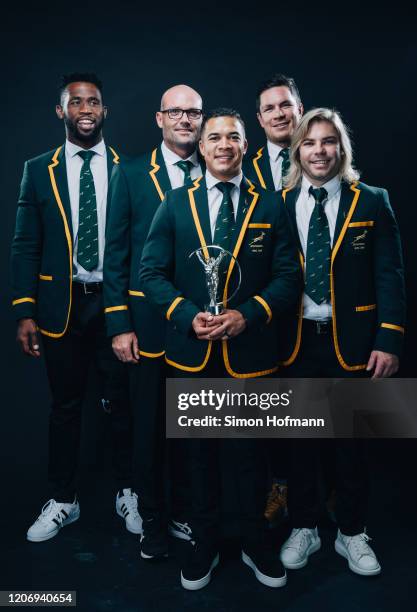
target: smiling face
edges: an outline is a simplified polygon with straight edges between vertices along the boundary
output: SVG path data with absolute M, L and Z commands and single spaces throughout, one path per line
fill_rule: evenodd
M 171 119 L 168 112 L 160 112 L 170 109 L 191 110 L 191 109 L 202 110 L 202 100 L 200 96 L 196 91 L 189 87 L 184 85 L 178 85 L 166 91 L 163 96 L 161 102 L 161 111 L 156 112 L 156 119 L 158 126 L 162 129 L 163 139 L 167 147 L 181 157 L 186 158 L 193 153 L 197 145 L 199 139 L 202 120 L 201 116 L 196 119 L 190 119 L 186 113 L 182 113 L 182 117 L 177 119 Z
M 61 104 L 56 106 L 56 111 L 59 118 L 64 120 L 68 140 L 73 143 L 84 148 L 90 148 L 102 140 L 102 129 L 105 118 L 107 114 L 107 108 L 103 106 L 101 94 L 99 90 L 94 84 L 86 82 L 75 82 L 67 85 L 61 97 Z
M 320 187 L 339 173 L 341 166 L 343 152 L 341 151 L 340 139 L 337 131 L 331 122 L 324 120 L 313 121 L 305 138 L 301 143 L 299 150 L 300 163 L 304 174 L 314 186 Z
M 278 86 L 267 89 L 261 93 L 259 102 L 260 106 L 257 115 L 261 127 L 265 130 L 266 136 L 269 141 L 282 147 L 289 147 L 292 135 L 300 119 L 304 108 L 287 86 Z
M 240 121 L 236 117 L 226 116 L 208 118 L 204 128 L 200 142 L 200 151 L 205 160 L 207 168 L 212 175 L 220 181 L 227 181 L 236 176 L 241 172 L 243 155 L 247 152 L 247 143 L 244 129 Z

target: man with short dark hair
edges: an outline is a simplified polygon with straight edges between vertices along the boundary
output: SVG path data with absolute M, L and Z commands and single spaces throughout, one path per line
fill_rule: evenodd
M 165 363 L 164 359 L 165 341 L 165 320 L 151 305 L 139 281 L 139 266 L 143 247 L 154 215 L 167 191 L 185 185 L 189 185 L 202 174 L 201 161 L 196 150 L 202 119 L 202 100 L 200 95 L 188 85 L 177 85 L 167 90 L 162 97 L 156 120 L 162 131 L 163 142 L 152 151 L 122 164 L 115 170 L 110 187 L 110 207 L 104 268 L 104 298 L 107 329 L 115 353 L 120 360 L 128 364 L 135 426 L 135 476 L 138 482 L 139 505 L 143 523 L 143 533 L 141 539 L 141 558 L 148 559 L 166 556 L 168 551 L 167 531 L 178 538 L 191 540 L 191 531 L 187 521 L 188 490 L 187 464 L 183 457 L 182 440 L 170 441 L 169 454 L 171 500 L 170 519 L 167 525 L 164 481 L 165 429 Z
M 13 306 L 18 324 L 17 339 L 25 354 L 36 357 L 41 355 L 39 331 L 43 339 L 42 343 L 48 378 L 53 398 L 49 429 L 49 454 L 48 475 L 51 499 L 43 506 L 41 514 L 27 532 L 28 541 L 40 542 L 54 537 L 62 527 L 78 519 L 80 511 L 76 493 L 76 481 L 81 428 L 81 408 L 86 392 L 89 368 L 95 362 L 100 376 L 102 404 L 110 418 L 113 438 L 113 466 L 117 484 L 116 511 L 125 520 L 126 528 L 133 533 L 141 533 L 141 520 L 137 510 L 137 497 L 131 489 L 131 432 L 125 368 L 112 354 L 111 343 L 106 337 L 102 293 L 102 278 L 108 183 L 113 167 L 119 163 L 119 155 L 104 143 L 102 131 L 107 109 L 102 102 L 102 84 L 94 73 L 74 73 L 63 77 L 56 112 L 65 125 L 66 143 L 54 150 L 26 162 L 20 192 L 12 251 Z
M 244 125 L 239 113 L 231 109 L 217 109 L 206 116 L 202 128 L 200 151 L 206 163 L 206 174 L 188 186 L 168 192 L 154 218 L 142 256 L 141 279 L 144 292 L 167 320 L 166 359 L 171 368 L 171 376 L 190 377 L 227 377 L 246 378 L 266 376 L 277 370 L 276 317 L 296 300 L 301 288 L 301 276 L 284 206 L 278 206 L 275 194 L 258 189 L 242 175 L 242 160 L 247 148 Z M 237 505 L 241 512 L 242 559 L 254 572 L 259 581 L 273 588 L 286 584 L 286 575 L 279 561 L 277 552 L 268 548 L 264 532 L 264 466 L 257 440 L 195 440 L 187 440 L 191 475 L 193 547 L 181 570 L 181 583 L 184 588 L 194 590 L 207 586 L 213 569 L 219 562 L 219 539 L 220 477 L 218 460 L 221 447 L 228 450 L 238 485 L 239 497 Z M 217 317 L 203 311 L 208 299 L 205 275 L 198 257 L 189 258 L 190 253 L 200 248 L 207 264 L 211 261 L 206 247 L 213 244 L 235 255 L 218 273 L 224 310 Z M 236 259 L 242 269 L 242 282 L 234 298 L 231 280 Z
M 280 320 L 281 357 L 288 370 L 282 370 L 283 377 L 328 378 L 389 377 L 397 372 L 402 351 L 405 314 L 405 298 L 403 268 L 399 231 L 386 189 L 369 186 L 359 181 L 359 174 L 353 166 L 352 149 L 347 129 L 337 111 L 317 107 L 303 117 L 293 136 L 291 148 L 291 167 L 282 197 L 288 209 L 297 241 L 305 275 L 305 287 L 301 304 Z M 291 440 L 291 456 L 289 482 L 289 517 L 293 530 L 281 550 L 281 560 L 287 568 L 296 569 L 306 566 L 310 555 L 320 548 L 321 542 L 317 528 L 320 506 L 318 481 L 319 451 L 327 441 L 335 475 L 337 532 L 335 550 L 348 560 L 349 569 L 365 577 L 380 573 L 381 567 L 369 543 L 370 539 L 366 532 L 368 487 L 366 463 L 360 439 L 339 439 L 334 440 Z
M 284 179 L 289 167 L 289 149 L 292 135 L 303 113 L 303 107 L 298 89 L 294 80 L 282 74 L 275 74 L 272 78 L 262 83 L 258 89 L 256 100 L 257 118 L 266 135 L 267 143 L 248 159 L 244 167 L 246 176 L 251 180 L 255 182 L 265 189 L 275 191 L 282 188 Z

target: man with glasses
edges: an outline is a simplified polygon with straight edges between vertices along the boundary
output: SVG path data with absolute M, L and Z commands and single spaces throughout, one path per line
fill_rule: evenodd
M 154 215 L 167 191 L 189 184 L 203 174 L 196 148 L 199 138 L 202 119 L 202 98 L 196 91 L 185 85 L 177 85 L 167 90 L 162 96 L 160 109 L 156 114 L 157 125 L 162 129 L 163 142 L 149 153 L 121 165 L 113 175 L 110 190 L 110 207 L 104 268 L 104 298 L 108 335 L 112 337 L 113 350 L 121 361 L 129 364 L 132 399 L 135 419 L 135 441 L 140 513 L 143 519 L 143 534 L 141 538 L 141 557 L 147 560 L 167 555 L 167 521 L 165 514 L 163 475 L 165 440 L 164 428 L 165 362 L 164 357 L 165 321 L 149 303 L 139 283 L 139 265 L 145 240 Z M 191 531 L 186 521 L 186 499 L 187 485 L 181 440 L 170 446 L 171 498 L 171 518 L 168 529 L 171 535 L 187 540 L 191 540 Z

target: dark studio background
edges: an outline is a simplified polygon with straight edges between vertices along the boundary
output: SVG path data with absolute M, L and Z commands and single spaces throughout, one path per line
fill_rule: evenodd
M 92 400 L 87 402 L 82 460 L 82 520 L 68 528 L 80 538 L 73 541 L 64 529 L 54 541 L 32 546 L 25 542 L 26 529 L 39 512 L 46 467 L 49 392 L 43 362 L 23 357 L 15 345 L 15 326 L 11 312 L 8 273 L 10 242 L 13 234 L 18 190 L 24 161 L 64 142 L 63 123 L 56 119 L 57 85 L 61 72 L 95 70 L 104 82 L 104 99 L 110 110 L 105 128 L 105 141 L 130 157 L 150 149 L 160 142 L 160 133 L 153 120 L 163 91 L 172 85 L 185 82 L 201 92 L 206 108 L 225 105 L 238 108 L 246 122 L 250 152 L 265 142 L 255 115 L 255 93 L 258 83 L 278 70 L 296 78 L 306 110 L 314 106 L 337 107 L 353 131 L 356 164 L 365 183 L 387 187 L 400 225 L 403 242 L 408 290 L 408 324 L 401 376 L 416 376 L 416 208 L 415 177 L 416 43 L 412 15 L 379 4 L 374 10 L 355 5 L 300 5 L 285 3 L 251 4 L 181 2 L 143 7 L 126 1 L 107 5 L 87 0 L 83 3 L 11 5 L 2 16 L 1 36 L 2 78 L 1 114 L 2 160 L 0 167 L 2 225 L 0 268 L 3 291 L 0 309 L 2 325 L 1 519 L 2 547 L 0 588 L 79 588 L 81 610 L 192 610 L 203 607 L 214 610 L 271 609 L 279 600 L 284 610 L 302 610 L 312 605 L 343 610 L 392 609 L 394 583 L 401 593 L 394 602 L 404 610 L 408 604 L 407 587 L 411 590 L 412 556 L 404 559 L 402 550 L 416 544 L 415 440 L 375 441 L 370 444 L 376 494 L 371 501 L 370 532 L 384 568 L 380 579 L 369 582 L 349 573 L 341 559 L 330 553 L 319 576 L 311 561 L 304 574 L 291 575 L 291 585 L 278 594 L 260 586 L 236 563 L 228 569 L 230 580 L 219 576 L 205 592 L 191 594 L 182 592 L 172 560 L 165 570 L 141 566 L 136 545 L 113 516 L 113 489 L 108 477 L 108 436 L 104 416 L 98 412 L 92 385 Z M 95 533 L 97 520 L 107 539 Z M 330 533 L 327 550 L 333 546 Z

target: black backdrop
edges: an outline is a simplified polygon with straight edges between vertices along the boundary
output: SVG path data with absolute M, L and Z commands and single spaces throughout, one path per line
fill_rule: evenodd
M 11 312 L 8 270 L 10 241 L 13 233 L 17 195 L 24 160 L 63 143 L 63 125 L 55 117 L 58 75 L 75 70 L 94 70 L 102 77 L 109 113 L 105 131 L 106 141 L 130 156 L 146 151 L 161 139 L 153 117 L 164 89 L 183 81 L 202 93 L 206 108 L 221 105 L 237 107 L 246 121 L 250 149 L 264 142 L 263 133 L 256 121 L 254 99 L 257 83 L 277 70 L 296 78 L 306 109 L 320 105 L 338 108 L 353 131 L 357 164 L 366 183 L 387 187 L 401 227 L 406 264 L 409 306 L 407 344 L 401 374 L 416 376 L 415 270 L 416 250 L 415 142 L 416 80 L 416 45 L 412 15 L 380 4 L 374 9 L 347 3 L 301 5 L 297 2 L 237 4 L 222 2 L 174 1 L 164 6 L 156 2 L 145 8 L 123 1 L 107 5 L 87 0 L 77 3 L 10 5 L 2 15 L 2 94 L 0 101 L 2 160 L 0 171 L 2 221 L 0 255 L 2 298 L 0 302 L 2 375 L 2 483 L 11 485 L 43 478 L 46 447 L 48 390 L 42 361 L 29 360 L 20 354 L 14 342 L 15 328 Z

